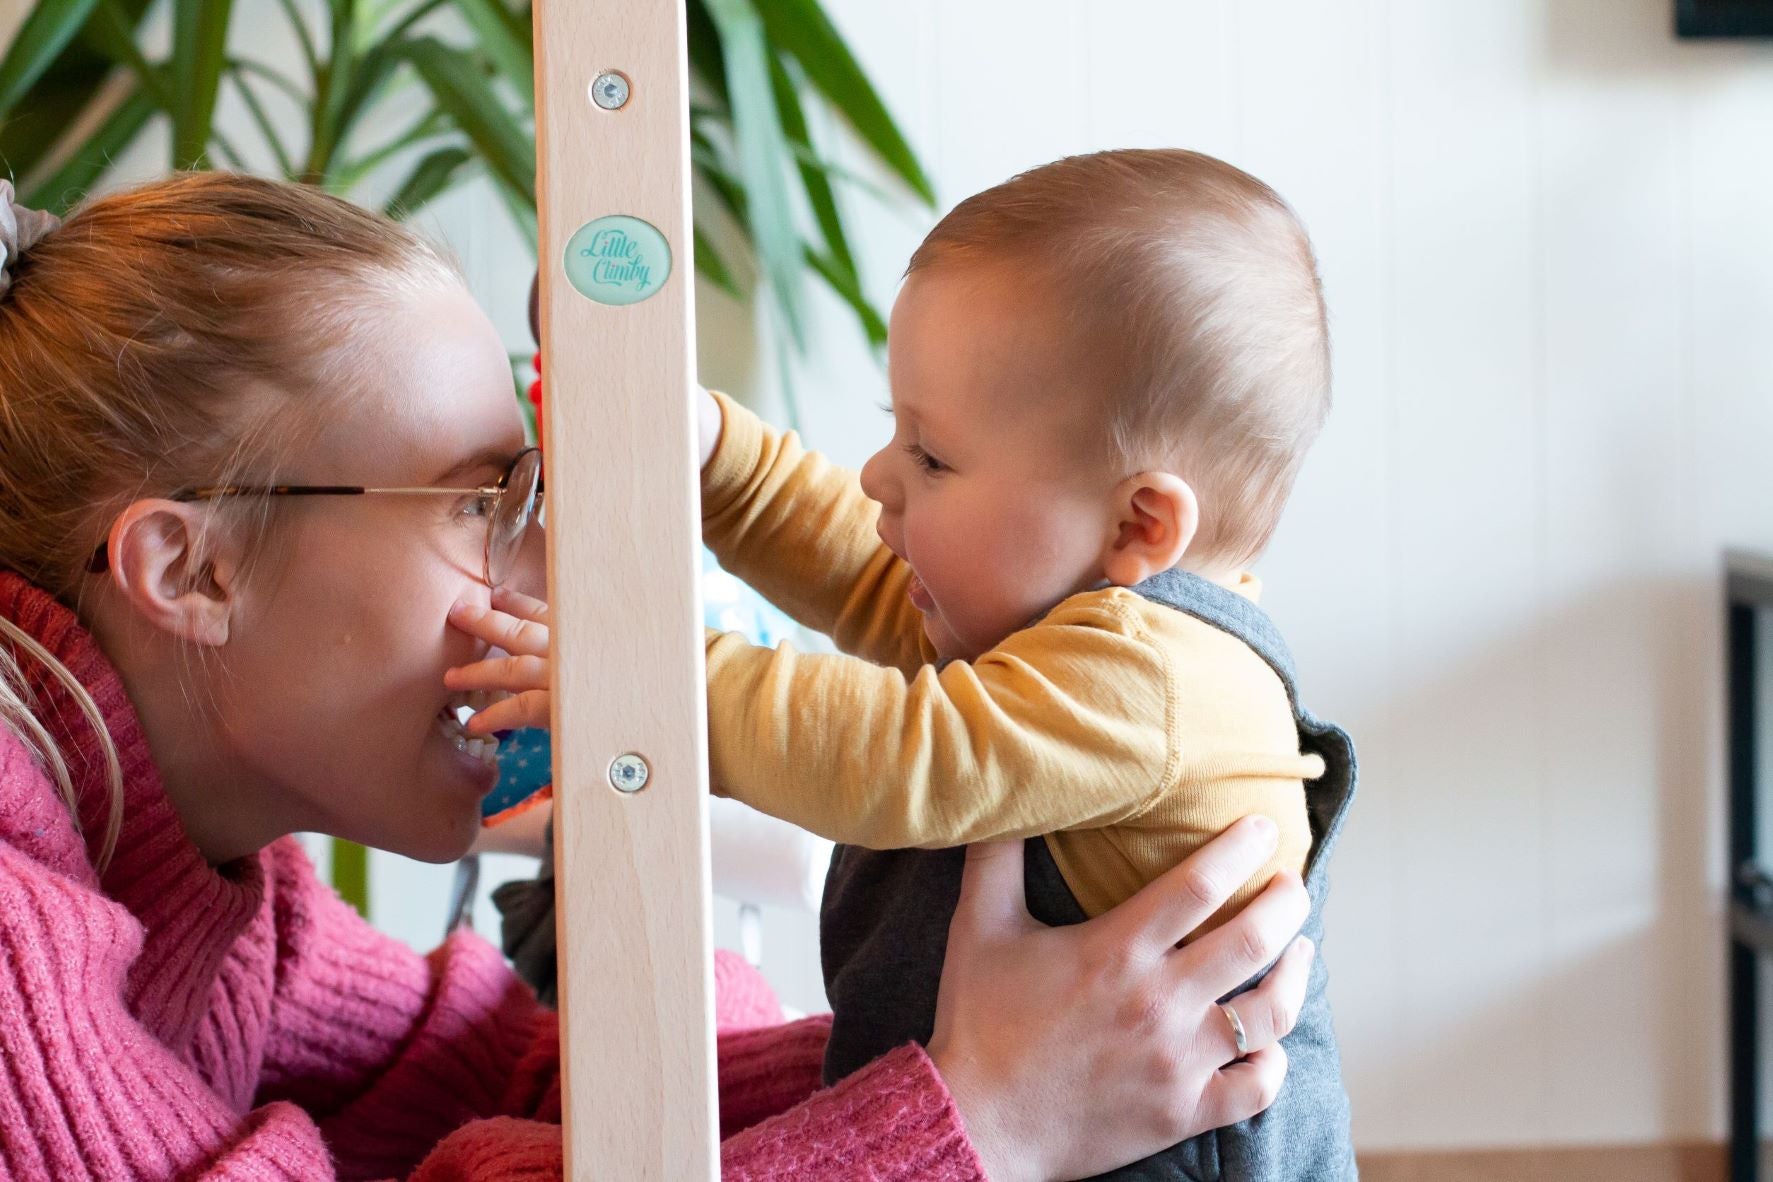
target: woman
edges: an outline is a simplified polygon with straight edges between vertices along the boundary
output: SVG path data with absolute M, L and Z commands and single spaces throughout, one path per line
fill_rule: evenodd
M 0 763 L 0 1174 L 17 1178 L 558 1178 L 560 1164 L 557 1027 L 487 944 L 463 933 L 424 959 L 371 929 L 320 884 L 290 833 L 315 830 L 427 860 L 451 860 L 469 848 L 494 771 L 485 751 L 463 741 L 442 671 L 479 655 L 444 619 L 452 602 L 538 579 L 540 538 L 529 526 L 528 468 L 503 347 L 447 262 L 409 231 L 308 188 L 202 173 L 90 202 L 60 227 L 0 196 Z M 1285 1070 L 1278 1040 L 1302 996 L 1304 955 L 1296 952 L 1237 1006 L 1251 1054 L 1240 1061 L 1216 999 L 1284 948 L 1306 910 L 1297 881 L 1279 882 L 1228 926 L 1180 951 L 1174 945 L 1267 856 L 1262 826 L 1247 822 L 1120 909 L 1079 928 L 1036 931 L 1019 907 L 1019 859 L 988 848 L 971 862 L 931 1053 L 906 1045 L 818 1094 L 820 1021 L 725 1032 L 718 1048 L 726 1177 L 1053 1178 L 1090 1174 L 1265 1107 Z M 722 1017 L 774 1012 L 738 964 L 722 960 Z

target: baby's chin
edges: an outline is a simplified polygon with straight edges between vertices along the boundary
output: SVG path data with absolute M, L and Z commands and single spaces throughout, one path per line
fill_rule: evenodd
M 972 661 L 1001 644 L 1011 632 L 988 642 L 966 641 L 957 636 L 937 615 L 926 615 L 924 619 L 924 633 L 934 647 L 940 664 L 957 660 Z

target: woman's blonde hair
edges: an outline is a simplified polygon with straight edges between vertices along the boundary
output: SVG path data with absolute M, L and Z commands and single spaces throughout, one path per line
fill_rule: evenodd
M 0 295 L 0 568 L 9 568 L 77 610 L 89 562 L 118 512 L 132 500 L 198 484 L 227 484 L 266 463 L 274 438 L 288 438 L 289 412 L 315 408 L 323 392 L 356 378 L 349 338 L 375 307 L 458 276 L 445 253 L 405 227 L 310 187 L 232 173 L 188 173 L 89 200 L 10 265 L 12 285 Z M 22 737 L 44 762 L 79 825 L 81 814 L 67 760 L 37 714 L 22 660 L 37 661 L 73 698 L 100 738 L 109 790 L 99 864 L 109 863 L 121 824 L 123 786 L 117 751 L 90 694 L 55 657 L 12 622 L 0 616 L 0 722 Z M 248 387 L 284 395 L 254 414 L 242 394 Z

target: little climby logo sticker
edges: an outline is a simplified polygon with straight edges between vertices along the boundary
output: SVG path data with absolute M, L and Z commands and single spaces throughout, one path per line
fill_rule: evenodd
M 671 252 L 665 237 L 645 220 L 625 215 L 610 215 L 593 220 L 576 231 L 567 244 L 564 263 L 567 278 L 578 291 L 589 298 L 607 305 L 628 305 L 647 299 L 663 285 L 671 270 Z

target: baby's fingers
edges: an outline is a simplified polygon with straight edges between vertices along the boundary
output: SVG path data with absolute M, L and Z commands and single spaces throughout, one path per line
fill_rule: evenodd
M 465 729 L 470 735 L 478 737 L 505 731 L 534 727 L 545 728 L 550 726 L 550 694 L 545 690 L 530 690 L 501 700 L 474 714 L 465 725 Z
M 444 683 L 449 689 L 462 691 L 501 690 L 513 693 L 547 689 L 549 685 L 549 663 L 544 656 L 508 656 L 481 660 L 468 665 L 449 668 L 444 673 Z
M 494 606 L 513 615 L 544 625 L 550 623 L 550 609 L 546 602 L 514 590 L 508 587 L 501 586 L 493 589 L 491 599 Z
M 548 654 L 549 630 L 546 624 L 535 620 L 518 618 L 503 611 L 458 601 L 451 609 L 448 617 L 451 624 L 459 630 L 513 654 L 545 658 Z

